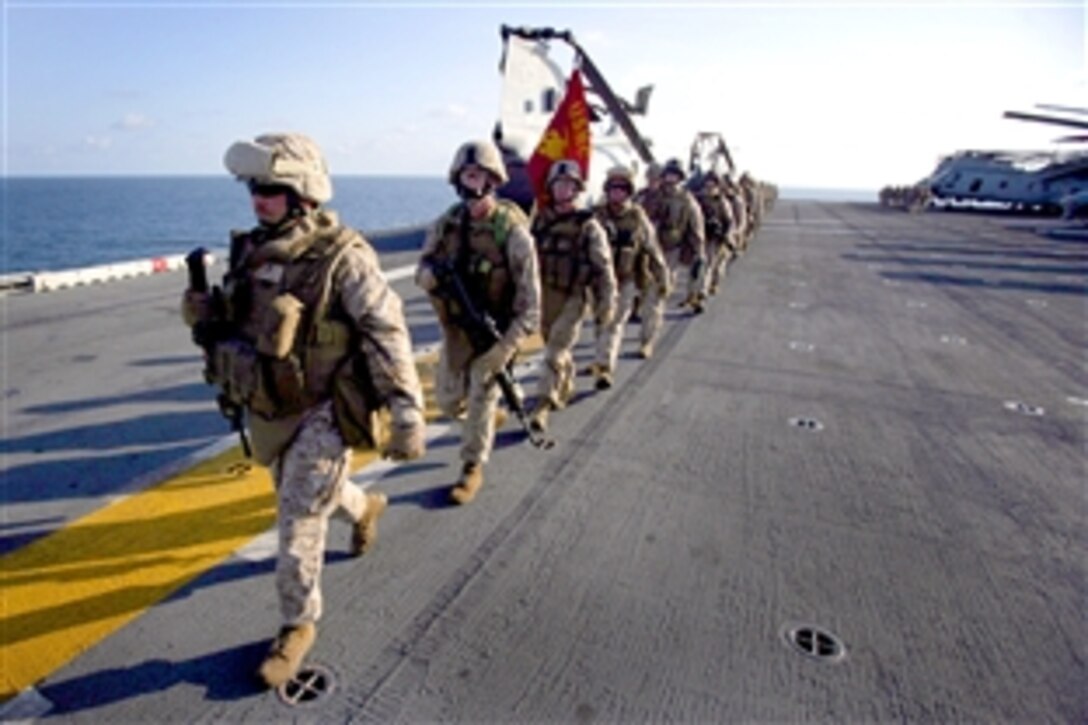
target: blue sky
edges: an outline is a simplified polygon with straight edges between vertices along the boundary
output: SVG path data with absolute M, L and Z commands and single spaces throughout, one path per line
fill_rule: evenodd
M 718 130 L 726 136 L 741 166 L 782 185 L 857 188 L 914 182 L 931 170 L 939 155 L 961 148 L 1046 148 L 1068 129 L 1000 119 L 1004 109 L 1030 110 L 1035 102 L 1088 106 L 1086 3 L 939 3 L 860 2 L 694 3 L 556 3 L 172 2 L 2 0 L 4 174 L 219 174 L 223 150 L 233 141 L 268 130 L 305 130 L 324 147 L 334 173 L 442 176 L 458 143 L 490 133 L 499 106 L 500 25 L 545 25 L 572 30 L 619 93 L 630 97 L 641 84 L 655 84 L 650 117 L 639 125 L 653 139 L 658 156 L 684 155 L 695 131 Z

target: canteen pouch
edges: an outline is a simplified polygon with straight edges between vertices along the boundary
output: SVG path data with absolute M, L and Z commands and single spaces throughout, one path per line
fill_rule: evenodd
M 297 357 L 291 354 L 281 360 L 259 354 L 253 346 L 241 340 L 228 340 L 217 344 L 215 350 L 215 382 L 233 403 L 244 406 L 267 419 L 271 419 L 303 410 L 306 404 L 303 373 Z
M 304 305 L 298 298 L 289 293 L 283 293 L 274 298 L 261 318 L 257 335 L 256 348 L 259 353 L 274 359 L 285 359 L 294 348 Z
M 260 383 L 256 394 L 251 402 L 251 409 L 270 418 L 284 416 L 302 411 L 306 406 L 305 386 L 302 367 L 296 355 L 290 355 L 281 359 L 259 356 L 260 367 L 259 371 Z

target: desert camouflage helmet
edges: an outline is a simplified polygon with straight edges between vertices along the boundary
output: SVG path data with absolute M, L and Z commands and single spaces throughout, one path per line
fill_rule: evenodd
M 625 166 L 620 165 L 610 168 L 606 174 L 604 185 L 605 190 L 612 185 L 617 185 L 619 181 L 626 185 L 629 191 L 633 191 L 634 187 L 634 175 L 631 169 Z
M 652 181 L 660 178 L 662 167 L 660 163 L 653 161 L 647 167 L 645 173 L 645 177 L 647 181 Z
M 561 159 L 553 162 L 549 170 L 546 183 L 550 187 L 555 180 L 561 177 L 566 177 L 571 179 L 576 182 L 579 190 L 584 190 L 585 187 L 581 169 L 578 163 L 571 159 Z
M 496 185 L 502 185 L 507 183 L 509 179 L 500 151 L 493 143 L 484 140 L 468 141 L 461 145 L 455 154 L 449 173 L 449 183 L 456 186 L 459 182 L 459 176 L 462 169 L 466 166 L 474 164 L 486 170 L 495 177 Z
M 332 186 L 326 162 L 320 149 L 314 141 L 307 136 L 299 133 L 272 133 L 258 136 L 252 141 L 239 141 L 231 145 L 224 157 L 224 163 L 228 171 L 239 179 L 264 184 L 276 184 L 290 187 L 302 198 L 322 205 L 332 198 Z

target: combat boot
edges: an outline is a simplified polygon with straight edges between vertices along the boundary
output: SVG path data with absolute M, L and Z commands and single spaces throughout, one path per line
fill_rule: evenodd
M 641 344 L 638 353 L 641 359 L 650 359 L 652 356 L 654 351 L 653 342 L 645 342 Z
M 384 493 L 366 493 L 367 506 L 362 516 L 354 525 L 351 552 L 353 556 L 361 556 L 371 548 L 377 539 L 377 521 L 387 508 L 388 498 Z
M 496 431 L 501 430 L 507 421 L 508 419 L 508 414 L 505 408 L 501 406 L 496 406 L 493 417 L 494 427 Z
M 451 500 L 459 505 L 463 505 L 472 501 L 483 483 L 482 463 L 466 462 L 463 466 L 461 479 L 454 486 L 451 490 Z
M 547 401 L 542 401 L 536 408 L 532 414 L 529 423 L 531 429 L 538 433 L 542 433 L 546 431 L 548 423 L 548 418 L 553 406 Z
M 284 626 L 272 644 L 271 648 L 260 668 L 259 675 L 269 688 L 276 688 L 287 682 L 297 674 L 306 655 L 312 647 L 316 636 L 316 625 L 310 621 L 301 624 Z
M 696 293 L 691 298 L 691 307 L 693 315 L 698 315 L 704 313 L 704 308 L 703 303 L 704 299 L 702 293 Z
M 599 391 L 610 389 L 613 384 L 613 378 L 611 373 L 607 367 L 601 366 L 596 377 L 595 388 Z

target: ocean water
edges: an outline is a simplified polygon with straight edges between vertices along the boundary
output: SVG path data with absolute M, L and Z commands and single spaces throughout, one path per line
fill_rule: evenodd
M 228 246 L 229 230 L 249 228 L 254 224 L 245 187 L 227 176 L 176 177 L 0 177 L 0 275 L 59 270 L 185 253 L 198 246 L 224 250 Z M 417 177 L 346 176 L 334 178 L 335 195 L 330 205 L 347 225 L 369 232 L 413 226 L 433 220 L 457 199 L 443 177 Z M 779 191 L 782 198 L 830 201 L 876 201 L 876 191 L 784 188 Z
M 229 229 L 246 229 L 255 225 L 246 188 L 229 177 L 34 177 L 0 178 L 2 245 L 0 274 L 58 270 L 185 253 L 198 246 L 221 250 L 229 247 Z M 334 177 L 334 197 L 329 206 L 338 212 L 343 222 L 366 232 L 413 226 L 434 219 L 457 199 L 443 177 Z

